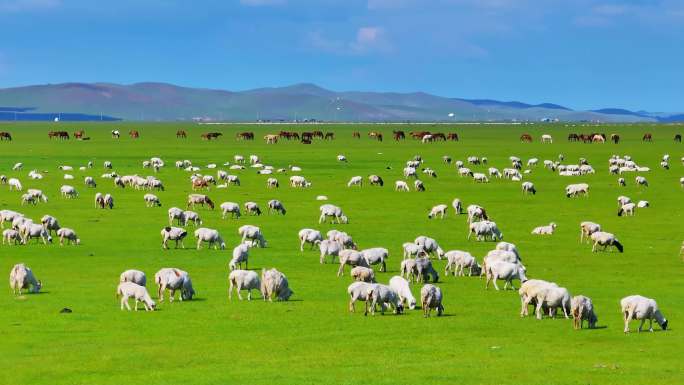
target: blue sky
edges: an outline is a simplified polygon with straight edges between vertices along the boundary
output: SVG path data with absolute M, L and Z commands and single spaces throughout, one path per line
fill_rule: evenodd
M 310 82 L 336 90 L 423 91 L 445 96 L 557 103 L 579 109 L 618 107 L 656 111 L 684 111 L 684 0 L 603 1 L 599 0 L 337 0 L 120 0 L 116 1 L 66 0 L 0 0 L 0 87 L 73 81 L 132 83 L 142 81 L 162 81 L 181 85 L 236 90 Z

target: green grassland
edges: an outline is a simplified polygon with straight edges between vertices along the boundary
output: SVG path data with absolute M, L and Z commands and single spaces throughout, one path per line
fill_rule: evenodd
M 0 174 L 19 177 L 26 188 L 42 188 L 50 202 L 20 207 L 20 194 L 0 185 L 0 208 L 20 211 L 37 221 L 44 214 L 56 215 L 62 226 L 74 228 L 82 240 L 81 246 L 37 245 L 0 247 L 0 273 L 7 274 L 14 263 L 25 262 L 44 283 L 44 292 L 16 297 L 6 290 L 0 299 L 0 384 L 362 384 L 676 384 L 684 378 L 681 361 L 684 345 L 683 269 L 679 249 L 684 236 L 682 178 L 684 147 L 671 139 L 683 126 L 639 126 L 567 127 L 562 125 L 437 127 L 443 132 L 458 131 L 462 141 L 425 144 L 387 140 L 398 126 L 324 126 L 320 129 L 337 133 L 337 140 L 304 145 L 289 141 L 267 146 L 260 137 L 283 126 L 201 126 L 189 124 L 99 124 L 0 124 L 1 131 L 12 131 L 14 141 L 0 143 Z M 443 277 L 444 261 L 436 261 L 447 316 L 424 319 L 420 310 L 369 317 L 347 311 L 349 276 L 336 277 L 337 264 L 318 264 L 318 250 L 299 252 L 297 234 L 299 228 L 340 229 L 352 235 L 361 248 L 380 246 L 390 249 L 388 272 L 376 274 L 383 284 L 399 271 L 401 244 L 423 234 L 436 238 L 444 249 L 468 250 L 480 260 L 494 243 L 467 241 L 466 217 L 450 214 L 443 220 L 429 220 L 426 215 L 433 204 L 449 203 L 456 197 L 485 206 L 509 242 L 517 243 L 530 278 L 547 279 L 592 298 L 599 318 L 599 329 L 574 331 L 570 319 L 520 319 L 518 291 L 484 291 L 484 280 L 473 277 Z M 290 174 L 277 174 L 282 187 L 270 190 L 254 169 L 238 170 L 242 186 L 208 191 L 214 202 L 253 200 L 264 208 L 268 199 L 281 199 L 288 211 L 286 216 L 267 215 L 222 220 L 219 210 L 198 209 L 206 227 L 218 228 L 227 242 L 227 250 L 194 250 L 192 238 L 186 239 L 187 250 L 161 250 L 159 230 L 166 224 L 168 207 L 183 207 L 190 189 L 189 174 L 172 166 L 177 159 L 189 159 L 200 166 L 231 161 L 234 154 L 259 154 L 264 162 L 278 168 L 296 164 L 314 185 L 309 189 L 292 189 L 286 184 Z M 268 241 L 268 248 L 250 250 L 250 268 L 275 267 L 286 274 L 295 293 L 289 302 L 227 301 L 227 264 L 232 249 L 239 241 L 236 228 L 246 223 L 260 226 Z M 522 196 L 519 182 L 493 180 L 488 184 L 475 184 L 441 161 L 443 154 L 463 161 L 468 155 L 487 156 L 490 164 L 473 168 L 509 167 L 508 157 L 555 159 L 561 152 L 570 164 L 585 156 L 598 172 L 594 176 L 562 177 L 538 166 L 525 178 L 536 183 L 537 196 Z M 189 271 L 198 297 L 190 302 L 161 303 L 155 313 L 120 311 L 114 292 L 121 272 L 132 267 L 146 272 L 151 293 L 154 273 L 163 267 L 176 267 Z M 115 188 L 111 180 L 101 178 L 103 161 L 110 160 L 119 174 L 151 174 L 140 162 L 160 155 L 168 165 L 157 174 L 167 188 L 159 194 L 163 208 L 145 208 L 142 191 Z M 618 300 L 633 293 L 655 298 L 672 328 L 665 332 L 624 334 Z M 403 193 L 392 191 L 406 160 L 418 154 L 439 174 L 437 179 L 422 176 L 428 191 Z M 620 238 L 626 251 L 592 253 L 589 245 L 579 243 L 579 222 L 592 219 Z M 608 173 L 608 156 L 630 154 L 639 164 L 651 167 L 648 188 L 636 188 L 633 174 L 626 175 L 627 187 L 617 187 L 617 177 Z M 344 225 L 317 224 L 320 193 L 344 209 L 351 223 Z M 583 144 L 564 141 L 570 131 L 620 133 L 621 144 Z M 650 201 L 651 208 L 638 210 L 634 217 L 617 217 L 617 195 Z M 84 128 L 91 141 L 48 141 L 47 130 Z M 387 184 L 383 187 L 346 188 L 350 176 L 380 174 Z M 567 199 L 564 195 L 565 184 L 589 182 L 590 198 Z M 96 210 L 92 201 L 96 191 L 115 195 L 115 210 Z M 522 132 L 553 134 L 554 144 L 519 143 Z M 351 131 L 383 130 L 385 142 L 352 139 Z M 530 229 L 554 221 L 559 227 L 551 237 L 532 236 Z M 81 196 L 69 201 L 58 196 L 61 184 L 74 184 Z M 226 134 L 216 142 L 201 141 L 199 133 L 218 130 Z M 63 181 L 59 164 L 75 166 L 75 181 Z M 234 132 L 254 130 L 257 141 L 236 142 Z M 662 155 L 668 153 L 672 156 L 670 171 L 657 166 Z M 95 176 L 99 187 L 86 189 L 82 177 Z M 29 180 L 30 169 L 44 171 L 44 180 Z M 125 133 L 132 128 L 140 129 L 141 139 L 132 141 Z M 190 138 L 177 141 L 175 131 L 186 128 Z M 654 132 L 654 143 L 641 143 L 645 131 Z M 117 141 L 109 136 L 113 127 L 125 134 Z M 83 172 L 77 169 L 92 159 L 96 167 Z M 12 172 L 14 162 L 24 162 L 24 171 Z M 346 154 L 349 163 L 336 162 L 336 154 Z M 61 308 L 71 307 L 73 314 L 59 314 Z M 405 126 L 404 130 L 431 128 Z M 285 126 L 300 131 L 312 128 Z

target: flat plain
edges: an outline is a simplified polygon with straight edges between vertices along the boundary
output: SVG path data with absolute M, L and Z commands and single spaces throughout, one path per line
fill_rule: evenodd
M 17 297 L 6 290 L 0 297 L 0 384 L 265 384 L 454 383 L 469 384 L 673 384 L 682 382 L 684 300 L 682 294 L 683 265 L 679 252 L 684 237 L 682 144 L 672 140 L 684 127 L 671 125 L 470 125 L 466 126 L 324 125 L 315 128 L 336 133 L 336 140 L 303 145 L 295 141 L 268 145 L 260 138 L 280 130 L 312 130 L 315 126 L 245 125 L 206 126 L 180 123 L 29 123 L 0 125 L 0 130 L 12 132 L 14 141 L 0 143 L 0 174 L 20 178 L 25 188 L 42 188 L 50 201 L 33 206 L 20 206 L 20 194 L 0 185 L 0 208 L 20 211 L 35 220 L 48 213 L 79 233 L 81 246 L 31 245 L 0 247 L 0 272 L 6 275 L 15 263 L 25 262 L 43 282 L 43 292 Z M 521 318 L 518 291 L 485 290 L 482 278 L 443 276 L 444 260 L 434 260 L 444 295 L 445 316 L 424 318 L 420 310 L 364 317 L 363 312 L 348 313 L 346 287 L 352 282 L 350 276 L 336 277 L 337 264 L 318 264 L 318 250 L 299 251 L 297 233 L 301 228 L 340 229 L 350 234 L 361 248 L 381 246 L 390 249 L 388 272 L 376 274 L 383 284 L 399 272 L 402 244 L 424 234 L 435 238 L 445 250 L 466 250 L 480 260 L 496 244 L 467 240 L 466 216 L 449 212 L 445 220 L 427 218 L 430 207 L 459 197 L 466 204 L 483 205 L 509 242 L 517 244 L 529 277 L 548 280 L 592 298 L 599 318 L 598 329 L 574 331 L 571 320 Z M 215 203 L 257 201 L 264 209 L 269 198 L 283 201 L 288 214 L 222 219 L 219 210 L 198 209 L 206 227 L 219 229 L 227 244 L 226 250 L 195 249 L 190 235 L 184 249 L 161 250 L 159 232 L 167 223 L 167 208 L 184 206 L 191 187 L 188 172 L 173 167 L 176 160 L 189 159 L 205 173 L 213 175 L 236 155 L 259 154 L 263 163 L 276 167 L 301 166 L 302 172 L 271 175 L 280 180 L 280 189 L 266 189 L 266 177 L 249 168 L 237 172 L 242 186 L 207 191 Z M 237 228 L 247 223 L 262 227 L 269 247 L 250 251 L 250 269 L 275 267 L 286 274 L 295 293 L 289 302 L 227 301 L 227 266 L 232 248 L 239 243 Z M 178 267 L 190 273 L 198 297 L 191 301 L 159 304 L 158 312 L 122 312 L 114 295 L 120 272 L 134 267 L 147 273 L 150 293 L 157 292 L 151 279 L 161 267 Z M 524 179 L 534 182 L 539 193 L 524 197 L 519 182 L 493 178 L 485 185 L 458 176 L 455 166 L 441 162 L 444 155 L 464 162 L 469 155 L 488 157 L 488 165 L 471 167 L 477 171 L 510 166 L 509 155 L 541 160 Z M 154 171 L 142 168 L 142 160 L 159 155 L 167 164 L 155 175 L 165 183 L 161 208 L 146 208 L 139 190 L 116 188 L 110 179 L 102 179 L 104 160 L 109 160 L 118 174 L 152 175 Z M 633 293 L 656 299 L 672 330 L 624 334 L 619 299 Z M 579 222 L 586 220 L 597 222 L 623 242 L 626 252 L 591 252 L 591 245 L 579 243 Z M 428 191 L 394 192 L 394 180 L 401 180 L 404 163 L 416 155 L 437 172 L 437 178 L 420 175 Z M 652 168 L 644 174 L 650 187 L 636 187 L 633 173 L 626 173 L 627 187 L 618 187 L 617 176 L 608 173 L 608 158 L 612 155 L 631 155 L 638 164 Z M 542 167 L 543 159 L 556 160 L 561 153 L 569 164 L 584 156 L 597 171 L 591 176 L 563 177 Z M 391 141 L 392 129 L 458 132 L 461 141 L 424 144 L 410 139 L 400 142 Z M 330 203 L 342 206 L 350 221 L 344 225 L 318 224 L 318 195 L 327 195 Z M 566 142 L 568 132 L 620 133 L 622 143 L 588 144 Z M 639 209 L 634 217 L 618 217 L 616 198 L 620 195 L 650 202 L 651 208 Z M 91 141 L 48 139 L 47 131 L 84 129 Z M 382 175 L 386 186 L 346 187 L 350 176 Z M 566 199 L 563 187 L 578 182 L 590 183 L 590 197 Z M 113 193 L 116 202 L 113 211 L 94 208 L 94 192 Z M 312 181 L 311 189 L 293 189 L 286 180 L 297 173 Z M 530 230 L 553 221 L 559 226 L 551 237 L 533 236 Z M 58 196 L 62 184 L 74 184 L 81 196 L 69 201 Z M 65 181 L 58 165 L 73 165 L 75 180 Z M 256 141 L 235 141 L 237 131 L 255 131 Z M 219 140 L 208 142 L 199 138 L 206 130 L 225 133 Z M 386 141 L 376 142 L 364 134 L 371 130 L 383 131 Z M 672 156 L 669 171 L 658 167 L 664 153 Z M 27 175 L 33 168 L 45 174 L 42 180 L 30 180 Z M 554 136 L 554 144 L 540 144 L 539 138 L 544 132 Z M 94 176 L 98 188 L 86 188 L 83 176 Z M 519 138 L 524 131 L 534 136 L 534 143 L 520 143 Z M 653 132 L 653 143 L 640 141 L 644 132 Z M 178 128 L 188 131 L 188 139 L 175 139 Z M 132 128 L 141 131 L 136 141 L 125 134 Z M 110 138 L 112 128 L 123 132 L 119 140 Z M 25 163 L 22 171 L 11 171 L 16 161 Z M 336 155 L 344 154 L 349 162 L 337 162 Z M 78 171 L 91 160 L 95 168 Z M 351 132 L 361 131 L 362 139 L 353 139 Z M 218 163 L 218 169 L 206 169 L 208 163 Z M 67 306 L 73 313 L 59 314 Z M 421 287 L 412 286 L 417 297 Z

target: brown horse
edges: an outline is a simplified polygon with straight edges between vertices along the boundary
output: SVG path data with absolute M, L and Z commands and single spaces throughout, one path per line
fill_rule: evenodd
M 222 133 L 216 132 L 210 132 L 201 134 L 202 139 L 210 141 L 214 139 L 218 139 L 218 137 L 222 135 Z
M 400 131 L 394 131 L 393 129 L 393 136 L 395 141 L 403 140 L 405 139 L 405 135 L 404 131 L 398 130 Z
M 520 136 L 520 141 L 526 143 L 531 143 L 533 140 L 531 135 L 525 133 Z
M 459 141 L 459 137 L 457 133 L 449 133 L 447 136 L 447 140 L 454 141 Z
M 327 132 L 325 135 L 324 139 L 327 140 L 334 140 L 334 133 L 330 132 Z
M 645 133 L 642 138 L 642 141 L 651 142 L 652 142 L 652 134 L 650 133 Z
M 611 134 L 611 140 L 615 143 L 613 144 L 618 144 L 620 140 L 620 136 L 617 134 Z
M 85 133 L 85 131 L 83 130 L 78 130 L 73 133 L 74 138 L 78 139 L 82 139 Z
M 3 140 L 12 141 L 12 137 L 10 133 L 8 132 L 0 132 L 0 141 L 5 141 Z
M 187 138 L 187 132 L 184 130 L 178 130 L 176 134 L 176 137 L 179 138 Z
M 131 130 L 129 133 L 130 137 L 133 139 L 138 139 L 140 135 L 138 131 L 136 130 Z
M 241 132 L 236 134 L 236 140 L 254 140 L 254 133 L 252 132 Z M 201 136 L 205 139 L 204 135 Z
M 445 134 L 441 133 L 435 133 L 433 134 L 433 138 L 436 142 L 437 140 L 446 141 L 446 138 Z
M 361 137 L 361 136 L 360 132 L 356 131 L 352 133 L 354 139 L 355 138 L 360 139 Z

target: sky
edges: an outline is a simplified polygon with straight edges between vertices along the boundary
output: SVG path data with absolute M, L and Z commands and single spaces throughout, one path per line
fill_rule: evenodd
M 584 0 L 161 0 L 0 0 L 0 88 L 36 84 L 71 82 L 110 82 L 126 84 L 147 81 L 167 82 L 185 86 L 237 90 L 307 82 L 338 91 L 355 90 L 405 92 L 424 91 L 442 96 L 558 103 L 578 110 L 614 107 L 657 112 L 684 112 L 684 0 L 644 0 L 622 1 Z

